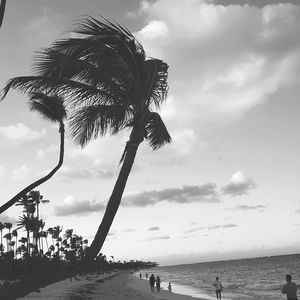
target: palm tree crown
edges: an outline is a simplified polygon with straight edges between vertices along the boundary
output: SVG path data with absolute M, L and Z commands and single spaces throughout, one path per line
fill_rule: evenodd
M 142 122 L 145 129 L 144 137 L 149 140 L 151 148 L 156 149 L 172 140 L 160 116 L 151 109 L 152 104 L 158 108 L 166 98 L 167 88 L 168 65 L 161 60 L 152 58 L 147 59 L 143 47 L 128 30 L 120 25 L 104 20 L 99 21 L 93 18 L 89 18 L 78 25 L 74 32 L 84 37 L 78 38 L 70 38 L 56 41 L 52 46 L 43 50 L 35 59 L 34 68 L 35 76 L 16 77 L 10 80 L 2 92 L 2 98 L 5 97 L 10 88 L 29 93 L 50 91 L 55 94 L 65 97 L 68 103 L 75 107 L 71 119 L 72 134 L 76 141 L 83 146 L 93 138 L 106 134 L 108 130 L 113 134 L 126 127 L 133 127 Z

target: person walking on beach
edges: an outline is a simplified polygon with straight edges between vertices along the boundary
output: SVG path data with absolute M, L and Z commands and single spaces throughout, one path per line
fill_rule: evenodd
M 152 273 L 149 279 L 149 282 L 152 294 L 153 293 L 154 293 L 155 278 L 153 274 Z
M 148 274 L 146 272 L 145 275 L 146 280 L 148 280 Z
M 171 284 L 169 281 L 168 288 L 169 292 L 172 293 L 172 289 Z
M 287 282 L 282 288 L 282 294 L 286 294 L 287 300 L 297 300 L 297 285 L 293 282 L 292 281 L 292 276 L 289 274 L 287 274 L 286 277 L 286 282 Z
M 221 296 L 222 286 L 221 282 L 219 281 L 219 277 L 216 277 L 216 280 L 213 285 L 215 288 L 215 289 L 217 300 L 221 300 Z
M 157 292 L 160 292 L 160 285 L 161 281 L 159 276 L 157 276 L 156 281 L 156 286 Z
M 143 274 L 139 273 L 139 278 L 142 279 L 142 275 Z

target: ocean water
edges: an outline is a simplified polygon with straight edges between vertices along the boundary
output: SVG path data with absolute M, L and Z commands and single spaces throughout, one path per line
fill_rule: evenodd
M 218 276 L 223 285 L 222 300 L 267 300 L 286 299 L 286 296 L 281 294 L 281 288 L 285 281 L 285 274 L 291 274 L 298 287 L 298 298 L 300 294 L 300 254 L 287 255 L 245 259 L 201 263 L 159 267 L 142 271 L 143 278 L 145 278 L 145 271 L 149 274 L 159 275 L 162 282 L 162 288 L 166 289 L 169 281 L 172 285 L 172 292 L 199 297 L 209 300 L 216 299 L 213 284 L 216 276 Z

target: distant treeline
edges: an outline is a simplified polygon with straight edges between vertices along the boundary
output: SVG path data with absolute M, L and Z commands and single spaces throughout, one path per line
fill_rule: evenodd
M 49 202 L 49 200 L 45 200 L 39 191 L 32 191 L 21 197 L 16 204 L 22 206 L 23 210 L 22 214 L 15 225 L 9 222 L 0 222 L 0 299 L 14 299 L 25 295 L 32 291 L 41 287 L 69 277 L 73 277 L 79 274 L 96 273 L 101 273 L 114 270 L 129 270 L 145 268 L 149 268 L 157 266 L 157 262 L 145 262 L 136 260 L 124 261 L 115 261 L 114 256 L 107 256 L 101 253 L 96 256 L 93 260 L 86 260 L 85 256 L 88 249 L 88 240 L 74 233 L 73 229 L 68 229 L 64 231 L 61 226 L 50 227 L 45 231 L 45 223 L 40 217 L 40 206 Z

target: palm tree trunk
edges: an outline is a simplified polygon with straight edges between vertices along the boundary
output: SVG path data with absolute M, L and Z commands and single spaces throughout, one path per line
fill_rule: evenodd
M 134 128 L 129 141 L 126 146 L 125 151 L 125 157 L 116 182 L 108 203 L 101 223 L 99 227 L 92 243 L 86 254 L 85 259 L 89 260 L 93 260 L 97 255 L 100 251 L 103 245 L 113 221 L 119 207 L 126 184 L 135 159 L 135 158 L 139 144 L 143 141 L 144 137 L 144 128 L 143 126 L 139 128 Z
M 30 239 L 30 234 L 28 229 L 27 232 L 27 243 L 26 244 L 27 254 L 30 255 L 29 247 Z
M 6 2 L 6 0 L 1 0 L 0 9 L 0 29 L 1 27 L 3 22 L 5 10 Z
M 50 172 L 45 176 L 31 184 L 25 188 L 11 199 L 3 205 L 0 208 L 0 214 L 1 214 L 16 203 L 22 196 L 27 194 L 29 192 L 34 189 L 41 184 L 45 182 L 51 178 L 63 164 L 64 150 L 64 132 L 65 132 L 63 123 L 61 123 L 60 126 L 60 154 L 58 163 L 56 167 Z
M 16 252 L 15 250 L 16 260 L 17 258 L 17 253 L 18 239 L 16 235 Z

